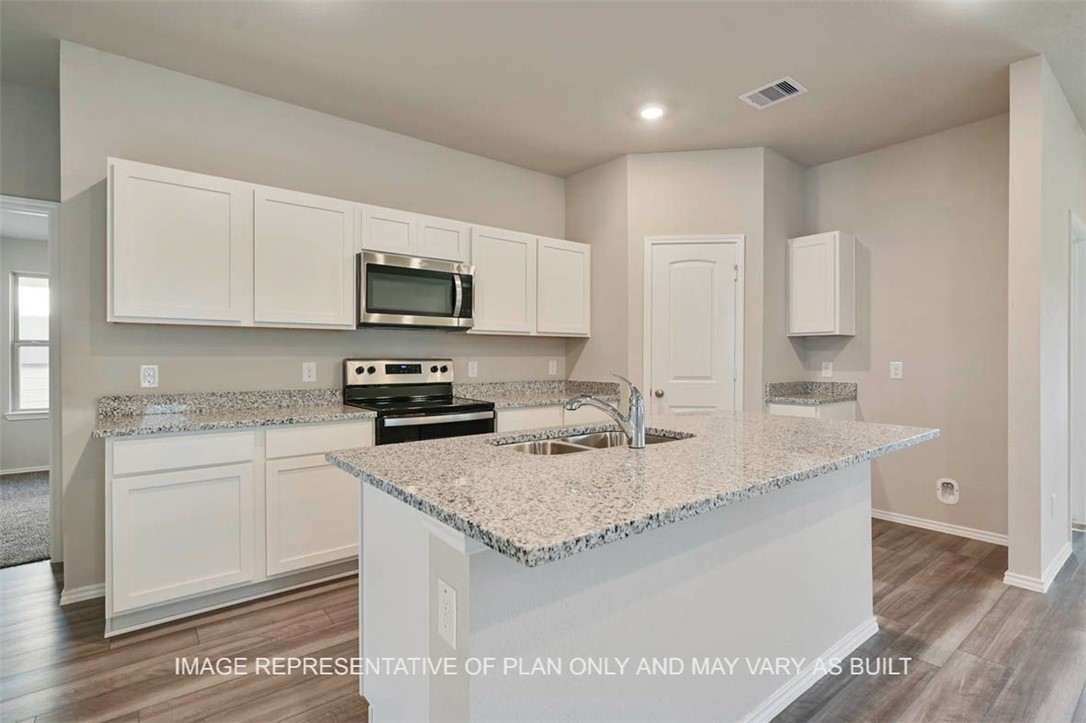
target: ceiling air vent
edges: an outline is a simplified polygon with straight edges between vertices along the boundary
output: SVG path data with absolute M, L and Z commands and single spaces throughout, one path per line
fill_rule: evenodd
M 807 89 L 791 77 L 785 77 L 769 85 L 739 96 L 741 100 L 760 110 L 771 106 L 793 97 L 806 93 Z

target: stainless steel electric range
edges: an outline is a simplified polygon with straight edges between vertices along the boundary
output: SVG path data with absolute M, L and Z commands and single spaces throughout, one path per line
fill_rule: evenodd
M 344 360 L 344 403 L 377 412 L 375 441 L 377 445 L 488 433 L 495 430 L 494 403 L 454 397 L 452 392 L 453 364 L 451 359 L 416 359 L 412 360 Z

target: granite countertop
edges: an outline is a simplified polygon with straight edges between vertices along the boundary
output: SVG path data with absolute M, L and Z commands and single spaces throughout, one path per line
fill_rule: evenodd
M 319 389 L 315 390 L 287 390 L 110 396 L 99 399 L 96 425 L 91 435 L 98 438 L 137 436 L 181 432 L 224 430 L 228 429 L 375 418 L 375 412 L 342 405 L 342 392 L 338 389 Z
M 476 383 L 454 383 L 454 396 L 494 403 L 497 409 L 563 405 L 570 397 L 580 394 L 587 394 L 602 400 L 617 404 L 619 400 L 619 387 L 617 383 L 603 382 L 557 380 L 552 381 L 537 381 Z
M 824 474 L 937 437 L 937 429 L 749 414 L 721 414 L 657 417 L 649 431 L 673 431 L 690 437 L 633 451 L 623 446 L 555 456 L 528 455 L 500 447 L 496 443 L 616 428 L 609 423 L 437 440 L 333 452 L 326 459 L 350 474 L 526 566 L 536 566 Z
M 766 384 L 766 402 L 770 403 L 815 406 L 852 401 L 856 401 L 858 388 L 856 383 L 842 382 L 799 381 L 797 382 L 779 382 Z

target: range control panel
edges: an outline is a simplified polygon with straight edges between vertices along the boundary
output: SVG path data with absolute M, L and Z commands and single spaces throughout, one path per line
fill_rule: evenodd
M 453 379 L 453 363 L 451 359 L 401 360 L 389 360 L 344 360 L 344 376 L 346 385 L 377 385 L 435 383 L 451 383 Z

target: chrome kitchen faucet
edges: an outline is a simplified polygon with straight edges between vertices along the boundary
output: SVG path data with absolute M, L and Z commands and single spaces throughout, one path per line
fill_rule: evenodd
M 631 381 L 616 373 L 611 374 L 629 385 L 629 414 L 623 415 L 614 405 L 587 395 L 576 395 L 565 402 L 565 410 L 574 411 L 585 405 L 595 407 L 605 412 L 616 421 L 629 440 L 629 449 L 643 449 L 646 445 L 646 434 L 644 401 L 642 393 Z

